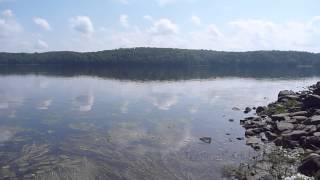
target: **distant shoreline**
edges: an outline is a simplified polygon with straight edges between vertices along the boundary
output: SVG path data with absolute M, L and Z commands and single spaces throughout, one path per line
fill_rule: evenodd
M 237 52 L 230 52 L 207 50 L 193 50 L 181 49 L 159 48 L 131 48 L 127 49 L 120 49 L 92 52 L 86 52 L 82 53 L 78 52 L 64 51 L 37 53 L 0 53 L 0 65 L 58 65 L 105 66 L 138 66 L 145 65 L 150 66 L 179 67 L 183 66 L 192 67 L 204 66 L 213 67 L 231 67 L 270 68 L 278 67 L 289 68 L 301 68 L 320 67 L 320 54 L 316 53 L 293 51 L 259 51 Z

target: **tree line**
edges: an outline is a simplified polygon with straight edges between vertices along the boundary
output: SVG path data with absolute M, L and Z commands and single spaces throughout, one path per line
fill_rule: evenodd
M 261 51 L 239 52 L 230 52 L 206 50 L 191 50 L 183 49 L 161 48 L 126 48 L 122 49 L 109 50 L 94 52 L 86 52 L 82 53 L 78 52 L 63 51 L 39 53 L 0 53 L 0 64 L 5 65 L 77 65 L 92 66 L 96 65 L 123 66 L 145 66 L 168 66 L 172 67 L 177 66 L 226 66 L 241 67 L 241 66 L 250 67 L 320 67 L 320 54 L 316 53 L 292 51 Z

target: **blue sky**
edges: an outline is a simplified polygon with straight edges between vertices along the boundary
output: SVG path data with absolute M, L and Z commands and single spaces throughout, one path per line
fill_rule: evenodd
M 0 0 L 0 51 L 17 52 L 37 52 L 62 50 L 83 51 L 94 51 L 107 49 L 148 46 L 155 47 L 165 47 L 199 49 L 207 49 L 232 51 L 269 50 L 294 50 L 320 52 L 320 2 L 316 0 L 202 0 Z

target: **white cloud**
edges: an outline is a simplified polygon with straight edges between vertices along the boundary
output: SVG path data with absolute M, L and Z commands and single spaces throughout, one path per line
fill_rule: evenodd
M 320 21 L 316 17 L 303 22 L 296 21 L 292 22 L 274 23 L 276 22 L 255 19 L 237 20 L 228 22 L 223 26 L 218 26 L 214 24 L 202 25 L 192 31 L 180 33 L 179 26 L 168 19 L 163 18 L 159 19 L 152 19 L 152 23 L 150 27 L 142 27 L 135 25 L 130 25 L 124 32 L 118 29 L 112 28 L 100 35 L 93 39 L 82 47 L 83 51 L 90 50 L 101 49 L 110 49 L 122 47 L 134 47 L 141 46 L 164 47 L 200 49 L 209 49 L 231 51 L 266 50 L 278 49 L 281 50 L 297 50 L 319 52 L 320 46 Z M 71 45 L 70 47 L 75 48 Z
M 176 0 L 156 0 L 156 1 L 160 6 L 164 6 L 174 2 L 176 2 Z
M 6 11 L 5 9 L 2 13 L 3 16 L 6 17 L 12 17 L 13 15 L 13 14 L 12 10 L 8 9 Z
M 23 30 L 22 26 L 14 19 L 10 18 L 0 18 L 0 38 L 9 37 L 13 37 L 17 35 L 17 34 L 22 32 Z
M 124 14 L 123 14 L 119 16 L 121 17 L 119 19 L 120 23 L 122 26 L 127 28 L 128 26 L 129 28 L 128 15 Z
M 149 21 L 153 21 L 153 17 L 149 15 L 146 15 L 142 17 L 144 18 L 144 19 Z
M 300 50 L 304 50 L 312 41 L 312 36 L 317 36 L 315 32 L 311 32 L 312 27 L 305 22 L 293 22 L 277 23 L 269 21 L 251 19 L 247 20 L 240 20 L 229 22 L 228 24 L 231 29 L 232 33 L 232 39 L 235 49 L 249 49 L 253 50 L 262 49 L 278 49 L 282 50 L 287 49 Z
M 194 15 L 190 17 L 192 18 L 190 19 L 193 24 L 197 26 L 201 25 L 201 19 L 197 16 Z
M 63 50 L 92 51 L 125 47 L 149 46 L 156 47 L 189 48 L 196 49 L 208 49 L 232 51 L 265 50 L 270 50 L 274 49 L 281 50 L 298 50 L 305 51 L 320 52 L 320 16 L 316 16 L 312 18 L 302 21 L 297 21 L 279 22 L 257 19 L 241 19 L 235 20 L 221 24 L 206 24 L 197 16 L 188 17 L 189 22 L 201 26 L 196 27 L 186 28 L 182 25 L 180 26 L 171 20 L 164 18 L 157 19 L 149 15 L 142 16 L 144 19 L 149 21 L 149 23 L 135 24 L 129 21 L 129 17 L 125 14 L 121 15 L 118 21 L 126 29 L 122 29 L 117 26 L 99 27 L 96 33 L 90 18 L 86 16 L 78 16 L 70 19 L 71 26 L 75 31 L 80 33 L 85 36 L 66 37 L 60 42 L 54 39 L 47 38 L 49 43 L 39 39 L 46 39 L 41 35 L 27 34 L 23 29 L 19 22 L 16 20 L 12 11 L 3 12 L 0 15 L 0 51 L 31 51 L 48 48 L 48 43 L 50 44 L 50 50 Z
M 49 47 L 47 43 L 45 41 L 41 40 L 37 40 L 36 44 L 35 45 L 35 49 L 41 50 L 46 49 Z
M 70 23 L 71 21 L 71 27 L 76 31 L 82 34 L 82 35 L 89 36 L 94 32 L 94 28 L 90 18 L 86 16 L 77 16 L 72 18 L 71 17 Z
M 35 17 L 33 20 L 35 24 L 44 29 L 45 30 L 51 30 L 51 26 L 50 25 L 47 21 L 48 20 L 39 17 Z
M 179 28 L 178 25 L 174 24 L 171 20 L 167 19 L 163 18 L 165 19 L 160 19 L 154 22 L 151 28 L 150 27 L 150 32 L 154 34 L 160 35 L 164 35 L 177 34 L 179 32 Z
M 127 0 L 114 0 L 123 4 L 129 4 L 129 1 Z
M 207 27 L 207 29 L 206 30 L 209 36 L 214 37 L 218 37 L 222 36 L 222 34 L 216 26 L 217 25 L 211 24 Z

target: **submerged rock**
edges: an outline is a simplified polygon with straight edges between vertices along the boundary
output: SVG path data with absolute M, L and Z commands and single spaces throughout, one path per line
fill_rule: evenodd
M 252 109 L 250 107 L 246 107 L 244 111 L 245 114 L 246 112 L 246 114 L 250 112 L 251 112 Z
M 209 144 L 211 144 L 212 140 L 212 138 L 210 137 L 201 137 L 203 138 L 198 138 L 203 142 Z
M 234 119 L 229 119 L 229 122 L 234 122 Z
M 235 111 L 240 111 L 240 108 L 236 107 L 233 107 L 232 110 Z

